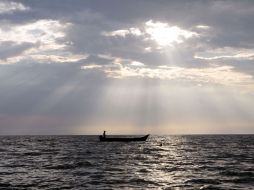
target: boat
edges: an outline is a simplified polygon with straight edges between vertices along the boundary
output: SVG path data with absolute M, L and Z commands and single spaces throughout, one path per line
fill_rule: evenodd
M 108 137 L 101 135 L 100 134 L 99 139 L 100 141 L 113 142 L 124 142 L 139 141 L 146 141 L 149 135 L 150 134 L 140 137 Z

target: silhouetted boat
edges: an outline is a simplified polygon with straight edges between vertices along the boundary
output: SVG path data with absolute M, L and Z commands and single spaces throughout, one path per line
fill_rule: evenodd
M 115 142 L 115 141 L 124 142 L 139 141 L 146 141 L 149 135 L 149 134 L 142 137 L 129 137 L 131 138 L 125 137 L 104 137 L 101 135 L 100 134 L 99 139 L 100 141 Z

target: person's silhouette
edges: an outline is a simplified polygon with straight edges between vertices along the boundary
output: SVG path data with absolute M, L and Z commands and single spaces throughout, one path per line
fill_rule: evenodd
M 106 138 L 106 131 L 103 132 L 103 137 Z

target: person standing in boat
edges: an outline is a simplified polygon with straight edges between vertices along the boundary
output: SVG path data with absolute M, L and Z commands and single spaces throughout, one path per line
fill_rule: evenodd
M 103 134 L 103 138 L 106 138 L 106 131 L 104 131 Z

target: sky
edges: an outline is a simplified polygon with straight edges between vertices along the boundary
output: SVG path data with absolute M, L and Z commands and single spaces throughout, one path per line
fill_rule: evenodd
M 131 0 L 25 0 L 15 1 L 0 0 L 0 135 L 100 134 L 105 130 L 110 134 L 254 134 L 254 1 L 250 0 Z

